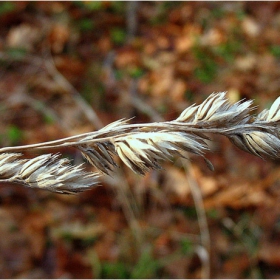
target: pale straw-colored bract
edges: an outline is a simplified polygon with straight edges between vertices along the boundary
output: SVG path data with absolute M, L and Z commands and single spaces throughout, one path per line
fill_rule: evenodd
M 71 166 L 68 159 L 58 159 L 58 154 L 44 154 L 32 159 L 19 159 L 20 154 L 16 153 L 2 153 L 0 156 L 0 177 L 2 182 L 7 182 L 18 183 L 33 188 L 39 188 L 61 193 L 75 193 L 83 191 L 87 189 L 91 186 L 97 183 L 98 173 L 87 173 L 82 170 L 81 165 L 75 166 Z
M 135 172 L 139 174 L 144 174 L 151 169 L 160 169 L 162 160 L 172 160 L 173 156 L 186 157 L 189 152 L 203 157 L 208 165 L 212 170 L 212 165 L 204 156 L 204 152 L 209 149 L 206 140 L 209 133 L 221 134 L 229 138 L 233 144 L 243 150 L 261 158 L 274 159 L 279 158 L 280 152 L 279 126 L 280 122 L 280 97 L 276 99 L 269 110 L 266 109 L 256 116 L 251 116 L 252 106 L 252 100 L 242 101 L 232 104 L 227 100 L 225 92 L 211 94 L 201 105 L 193 105 L 184 110 L 177 119 L 172 121 L 137 124 L 130 124 L 128 120 L 123 119 L 114 122 L 97 131 L 87 133 L 48 142 L 31 145 L 1 148 L 0 151 L 0 182 L 13 182 L 22 184 L 26 186 L 45 189 L 56 192 L 69 193 L 76 193 L 87 189 L 97 184 L 97 179 L 100 173 L 111 174 L 118 165 L 115 157 L 120 157 L 122 162 Z M 33 149 L 41 149 L 60 148 L 63 147 L 76 147 L 88 162 L 96 168 L 99 173 L 85 172 L 81 166 L 71 166 L 68 159 L 59 159 L 58 155 L 46 154 L 30 159 L 19 159 L 20 155 L 16 152 Z

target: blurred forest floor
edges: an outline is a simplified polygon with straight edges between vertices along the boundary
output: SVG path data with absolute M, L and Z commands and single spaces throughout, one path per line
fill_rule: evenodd
M 136 123 L 175 119 L 186 107 L 194 103 L 200 103 L 212 92 L 227 91 L 229 99 L 234 102 L 243 98 L 253 99 L 258 111 L 270 106 L 280 94 L 280 2 L 26 2 L 0 2 L 0 146 L 10 146 L 43 142 L 98 129 L 117 119 L 135 117 L 130 121 Z M 153 171 L 142 177 L 134 174 L 125 167 L 116 170 L 112 177 L 104 176 L 99 187 L 75 196 L 60 195 L 14 185 L 2 184 L 0 190 L 0 278 L 269 278 L 280 278 L 280 163 L 264 161 L 237 149 L 222 137 L 213 136 L 212 151 L 206 154 L 216 168 L 214 172 L 208 170 L 202 158 L 192 156 L 186 172 L 181 160 L 163 163 L 164 171 Z M 73 149 L 59 151 L 77 163 L 82 162 L 81 155 Z M 203 197 L 204 207 L 195 204 L 194 191 Z M 201 218 L 205 214 L 207 223 Z M 29 152 L 26 157 L 35 156 Z M 94 169 L 87 165 L 88 170 Z

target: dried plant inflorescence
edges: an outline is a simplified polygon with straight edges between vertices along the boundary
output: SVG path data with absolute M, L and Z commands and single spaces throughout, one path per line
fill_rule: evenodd
M 128 120 L 118 120 L 97 131 L 48 142 L 16 147 L 8 147 L 0 149 L 0 182 L 14 182 L 33 187 L 37 187 L 57 192 L 73 193 L 85 190 L 97 183 L 98 174 L 83 171 L 82 166 L 71 167 L 67 159 L 58 159 L 58 155 L 45 154 L 29 160 L 25 159 L 19 159 L 19 154 L 14 153 L 30 149 L 44 149 L 66 147 L 76 147 L 86 159 L 102 173 L 109 174 L 117 165 L 115 159 L 116 155 L 133 171 L 140 174 L 144 174 L 150 169 L 161 169 L 160 160 L 171 160 L 173 156 L 186 157 L 186 151 L 203 157 L 208 147 L 205 141 L 208 137 L 204 134 L 213 133 L 220 134 L 229 138 L 233 144 L 245 151 L 262 158 L 275 159 L 279 157 L 280 147 L 279 131 L 280 115 L 280 97 L 275 101 L 269 110 L 265 110 L 256 116 L 251 116 L 252 106 L 252 101 L 242 101 L 232 104 L 226 99 L 226 92 L 211 94 L 201 105 L 193 105 L 183 111 L 177 119 L 172 121 L 137 124 L 130 124 Z M 213 168 L 211 163 L 205 158 L 209 167 Z
M 97 183 L 98 174 L 94 173 L 87 173 L 82 170 L 81 165 L 77 166 L 71 166 L 68 159 L 58 159 L 58 154 L 46 154 L 30 159 L 18 159 L 21 154 L 15 153 L 2 153 L 0 156 L 0 182 L 8 182 L 17 183 L 34 188 L 40 188 L 62 193 L 76 193 L 87 189 L 91 186 Z

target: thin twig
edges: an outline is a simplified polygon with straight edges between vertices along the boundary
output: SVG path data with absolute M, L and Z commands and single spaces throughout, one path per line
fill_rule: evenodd
M 81 96 L 80 94 L 74 87 L 57 69 L 54 63 L 52 56 L 51 55 L 51 59 L 45 61 L 45 64 L 49 72 L 57 82 L 61 85 L 72 94 L 72 97 L 74 100 L 82 110 L 88 119 L 96 128 L 97 129 L 99 129 L 103 127 L 103 125 L 101 121 L 91 106 L 89 106 Z
M 183 165 L 185 170 L 186 176 L 190 189 L 193 198 L 198 219 L 198 224 L 199 224 L 201 244 L 205 250 L 205 257 L 201 258 L 202 264 L 202 273 L 201 278 L 204 279 L 209 279 L 210 277 L 210 255 L 211 247 L 209 227 L 208 226 L 206 214 L 202 197 L 201 191 L 197 183 L 194 178 L 193 171 L 189 162 L 185 160 Z
M 135 36 L 137 28 L 137 9 L 139 4 L 138 1 L 128 1 L 127 4 L 126 20 L 127 26 L 127 40 L 128 42 L 132 40 Z
M 124 125 L 118 127 L 118 131 L 116 131 L 116 137 L 121 137 L 129 134 L 129 130 L 145 128 L 145 130 L 152 129 L 169 129 L 169 131 L 182 131 L 192 133 L 207 133 L 229 135 L 229 136 L 236 133 L 243 133 L 258 130 L 270 130 L 274 128 L 266 128 L 262 125 L 245 125 L 240 125 L 233 128 L 223 128 L 219 129 L 211 128 L 203 129 L 205 128 L 188 127 L 188 123 L 186 126 L 180 122 L 173 122 L 154 123 L 132 124 Z M 83 144 L 90 144 L 104 142 L 111 140 L 113 136 L 103 137 L 98 137 L 102 133 L 98 131 L 94 131 L 59 139 L 51 141 L 13 147 L 8 147 L 0 148 L 0 153 L 5 152 L 25 150 L 36 149 L 49 149 L 65 147 L 72 147 Z M 67 142 L 65 141 L 81 139 L 87 137 L 91 137 L 94 139 L 86 140 L 82 140 L 71 142 Z M 117 132 L 123 130 L 127 130 L 127 133 L 119 134 Z
M 49 53 L 49 60 L 43 58 L 28 54 L 23 55 L 25 56 L 12 58 L 4 52 L 0 52 L 0 59 L 4 59 L 8 61 L 13 61 L 18 60 L 27 63 L 31 63 L 35 65 L 40 66 L 45 65 L 47 70 L 52 77 L 56 81 L 72 94 L 73 99 L 78 105 L 78 106 L 86 116 L 89 121 L 97 128 L 95 129 L 100 129 L 103 125 L 101 121 L 91 106 L 88 105 L 81 96 L 79 92 L 73 86 L 57 69 L 52 57 Z

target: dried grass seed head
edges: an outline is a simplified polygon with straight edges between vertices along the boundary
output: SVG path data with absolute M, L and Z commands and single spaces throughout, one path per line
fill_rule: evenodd
M 117 165 L 113 158 L 113 154 L 115 153 L 115 146 L 110 143 L 104 142 L 106 143 L 102 143 L 87 145 L 80 145 L 76 147 L 81 151 L 81 152 L 83 156 L 89 163 L 97 168 L 97 169 L 106 174 L 109 175 L 109 172 L 113 170 L 113 167 L 116 167 Z
M 278 126 L 280 119 L 280 97 L 276 99 L 269 110 L 264 110 L 253 120 L 250 115 L 252 101 L 240 101 L 231 105 L 225 97 L 226 92 L 211 94 L 201 105 L 193 105 L 183 111 L 175 121 L 141 124 L 129 124 L 127 120 L 119 120 L 110 124 L 99 130 L 85 135 L 79 135 L 70 139 L 65 138 L 65 142 L 61 139 L 57 141 L 56 145 L 52 146 L 53 142 L 39 145 L 45 148 L 65 146 L 74 146 L 78 148 L 86 159 L 100 171 L 109 174 L 117 164 L 113 156 L 117 154 L 127 166 L 137 173 L 143 174 L 150 169 L 160 169 L 159 160 L 171 160 L 173 156 L 185 157 L 184 152 L 189 152 L 202 156 L 209 167 L 213 169 L 211 163 L 205 158 L 203 153 L 208 148 L 204 140 L 208 139 L 203 133 L 218 133 L 226 136 L 238 147 L 247 152 L 263 158 L 278 158 L 280 147 L 279 130 Z M 6 181 L 20 183 L 30 187 L 42 188 L 57 192 L 72 193 L 84 190 L 96 184 L 97 174 L 84 172 L 81 166 L 71 167 L 68 159 L 58 159 L 58 155 L 47 154 L 31 159 L 19 159 L 20 154 L 14 153 L 1 153 L 0 158 L 0 179 Z M 2 148 L 2 151 L 13 151 L 12 147 Z M 26 147 L 15 147 L 16 151 Z M 78 141 L 71 141 L 74 139 L 81 139 Z M 34 148 L 39 146 L 33 144 Z
M 269 110 L 265 109 L 260 113 L 257 116 L 255 121 L 258 122 L 279 122 L 280 120 L 280 97 L 278 97 L 273 103 L 270 109 Z
M 120 137 L 113 141 L 119 156 L 128 167 L 138 173 L 143 174 L 150 169 L 157 169 L 161 168 L 157 160 L 170 159 L 175 155 L 184 157 L 183 153 L 185 151 L 201 155 L 207 147 L 198 136 L 196 136 L 182 132 L 177 132 L 161 131 L 159 132 L 150 132 L 132 133 L 131 135 L 124 137 Z
M 234 104 L 230 104 L 226 98 L 225 99 L 226 92 L 212 93 L 202 104 L 196 106 L 192 106 L 184 110 L 176 120 L 178 122 L 187 122 L 197 124 L 201 126 L 208 127 L 218 127 L 222 125 L 225 126 L 225 124 L 230 125 L 242 124 L 247 122 L 249 118 L 250 107 L 253 101 L 238 102 Z
M 27 161 L 25 160 L 18 160 L 18 158 L 22 155 L 19 153 L 4 153 L 0 154 L 0 177 L 4 179 L 7 178 L 9 178 L 13 176 L 19 172 L 21 168 L 23 163 Z
M 254 131 L 240 134 L 232 135 L 229 138 L 232 142 L 234 144 L 241 149 L 254 155 L 263 158 L 271 159 L 275 159 L 279 157 L 280 146 L 280 142 L 279 138 L 278 138 L 272 134 L 267 132 L 257 131 Z
M 77 166 L 71 166 L 69 160 L 65 159 L 58 159 L 59 155 L 46 154 L 30 159 L 18 159 L 21 154 L 14 154 L 5 153 L 0 155 L 0 174 L 1 178 L 7 178 L 7 181 L 22 184 L 28 187 L 46 189 L 54 192 L 67 193 L 74 193 L 79 192 L 94 186 L 97 182 L 98 174 L 85 172 L 81 165 Z

